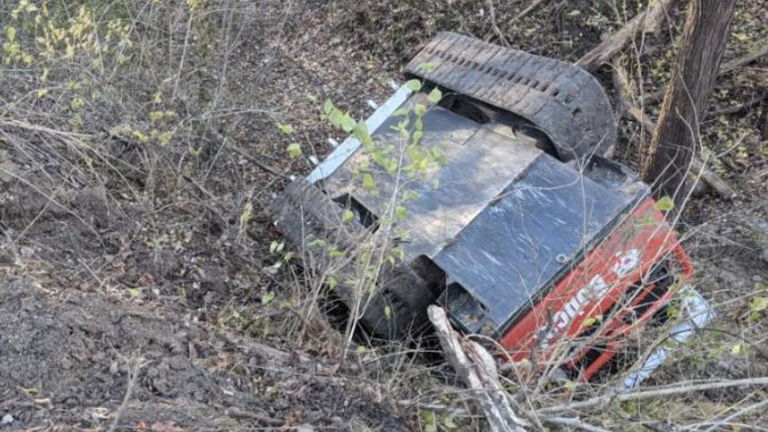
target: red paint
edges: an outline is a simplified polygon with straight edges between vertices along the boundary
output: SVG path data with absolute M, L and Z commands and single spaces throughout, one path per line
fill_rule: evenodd
M 530 360 L 541 368 L 545 368 L 558 355 L 562 356 L 564 350 L 557 348 L 566 344 L 584 330 L 584 320 L 604 314 L 635 283 L 648 273 L 656 262 L 671 257 L 679 268 L 679 274 L 675 275 L 679 286 L 692 278 L 693 268 L 689 258 L 680 245 L 677 236 L 665 220 L 663 213 L 656 209 L 654 200 L 648 199 L 640 205 L 571 272 L 557 283 L 552 291 L 536 304 L 530 312 L 507 331 L 500 341 L 512 361 Z M 630 324 L 624 323 L 622 319 L 627 312 L 617 313 L 607 322 L 602 323 L 584 346 L 570 354 L 567 360 L 572 364 L 580 358 L 598 341 L 607 348 L 581 373 L 580 380 L 587 380 L 609 361 L 621 347 L 625 334 L 635 331 L 640 331 L 648 318 L 675 294 L 669 290 L 664 296 Z M 640 258 L 624 260 L 628 263 L 637 263 L 628 273 L 617 272 L 616 266 L 621 255 Z M 653 288 L 653 283 L 643 288 L 630 305 L 638 305 Z M 558 323 L 563 327 L 552 336 L 549 343 L 544 342 L 546 333 Z M 596 298 L 590 298 L 585 294 L 590 292 L 603 294 Z M 604 288 L 595 291 L 595 286 Z

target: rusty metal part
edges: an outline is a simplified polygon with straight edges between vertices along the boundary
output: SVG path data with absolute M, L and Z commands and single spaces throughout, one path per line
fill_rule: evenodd
M 404 69 L 408 75 L 424 79 L 446 89 L 471 97 L 522 117 L 541 129 L 553 142 L 560 158 L 565 161 L 602 153 L 615 142 L 616 134 L 616 122 L 607 95 L 598 81 L 586 71 L 569 63 L 487 43 L 473 38 L 450 32 L 442 32 L 430 41 Z

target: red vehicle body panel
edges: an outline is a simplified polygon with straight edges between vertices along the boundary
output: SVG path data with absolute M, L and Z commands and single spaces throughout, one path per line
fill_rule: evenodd
M 644 323 L 674 295 L 674 288 L 668 290 L 651 305 L 643 307 L 641 316 L 628 320 L 627 315 L 632 313 L 632 307 L 642 302 L 654 287 L 654 282 L 644 280 L 655 265 L 668 258 L 675 263 L 675 286 L 681 286 L 693 277 L 693 268 L 689 258 L 680 245 L 677 236 L 668 224 L 653 199 L 646 199 L 599 244 L 566 276 L 521 319 L 502 336 L 500 343 L 511 361 L 530 360 L 541 369 L 555 363 L 573 366 L 591 349 L 598 345 L 602 347 L 599 354 L 577 375 L 579 380 L 586 381 L 611 360 L 622 345 L 625 336 L 643 327 Z M 579 346 L 574 349 L 570 345 L 586 328 L 596 326 Z M 619 301 L 628 306 L 619 308 L 608 317 L 602 317 Z M 628 299 L 622 299 L 633 285 L 640 283 L 640 288 Z

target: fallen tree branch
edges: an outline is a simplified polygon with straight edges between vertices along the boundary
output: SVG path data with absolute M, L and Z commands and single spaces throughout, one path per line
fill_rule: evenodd
M 730 72 L 740 68 L 764 56 L 768 55 L 768 39 L 760 44 L 759 43 L 757 48 L 740 57 L 731 60 L 722 64 L 719 70 L 719 74 L 722 74 Z
M 458 375 L 470 389 L 474 390 L 478 403 L 486 418 L 492 432 L 525 432 L 524 426 L 528 424 L 519 416 L 514 413 L 510 404 L 505 390 L 498 380 L 497 372 L 494 359 L 484 348 L 475 342 L 460 337 L 452 327 L 443 308 L 433 305 L 428 308 L 429 318 L 436 330 L 442 348 L 446 356 Z
M 728 200 L 734 199 L 738 196 L 738 192 L 730 186 L 730 184 L 721 178 L 706 166 L 702 160 L 694 156 L 691 160 L 691 169 L 695 175 L 697 175 L 721 197 Z
M 754 98 L 744 103 L 733 106 L 728 107 L 717 110 L 713 110 L 707 113 L 704 120 L 707 121 L 723 115 L 729 115 L 739 113 L 747 110 L 751 108 L 760 104 L 764 100 L 768 98 L 768 93 L 765 93 Z
M 725 388 L 753 386 L 768 386 L 768 377 L 759 377 L 734 380 L 707 382 L 696 384 L 677 385 L 620 394 L 608 394 L 581 401 L 575 402 L 562 406 L 545 407 L 538 410 L 539 413 L 555 413 L 565 411 L 571 411 L 598 406 L 605 406 L 613 402 L 620 402 L 632 400 L 640 400 L 666 396 Z
M 661 22 L 662 18 L 675 0 L 658 0 L 653 4 L 638 14 L 612 35 L 596 46 L 577 61 L 576 65 L 588 71 L 593 72 L 601 66 L 608 62 L 615 54 L 622 50 L 635 35 L 642 30 L 645 31 L 649 26 L 654 26 Z

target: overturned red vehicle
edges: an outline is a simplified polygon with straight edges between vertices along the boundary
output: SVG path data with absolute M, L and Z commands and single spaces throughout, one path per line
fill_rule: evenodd
M 535 364 L 538 370 L 554 368 L 571 379 L 588 380 L 604 367 L 634 334 L 651 322 L 663 320 L 664 306 L 693 278 L 692 264 L 645 184 L 629 169 L 602 156 L 616 138 L 616 124 L 608 97 L 599 82 L 587 72 L 571 64 L 489 44 L 454 33 L 440 33 L 406 66 L 406 76 L 424 84 L 415 92 L 404 85 L 366 121 L 372 141 L 395 148 L 402 145 L 402 123 L 412 112 L 424 111 L 419 146 L 438 149 L 444 160 L 441 167 L 406 183 L 414 198 L 402 203 L 402 220 L 397 221 L 398 232 L 408 232 L 407 238 L 394 241 L 404 254 L 402 263 L 387 270 L 371 299 L 360 303 L 342 276 L 336 294 L 352 307 L 363 303 L 361 322 L 373 333 L 388 337 L 405 335 L 411 328 L 425 325 L 426 307 L 433 302 L 444 306 L 453 324 L 467 334 L 481 334 L 498 342 L 508 360 Z M 375 232 L 384 216 L 391 213 L 392 197 L 402 185 L 392 170 L 372 163 L 359 139 L 350 136 L 306 177 L 293 182 L 271 207 L 276 225 L 293 244 L 312 255 L 307 238 L 325 238 L 342 250 L 355 247 L 357 234 Z M 376 192 L 359 184 L 362 167 L 377 186 Z M 325 267 L 328 260 L 318 256 L 306 261 L 311 266 Z M 440 88 L 441 101 L 430 105 L 429 93 Z M 404 152 L 403 163 L 408 163 L 408 152 Z

